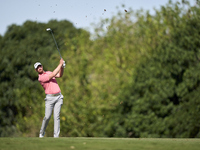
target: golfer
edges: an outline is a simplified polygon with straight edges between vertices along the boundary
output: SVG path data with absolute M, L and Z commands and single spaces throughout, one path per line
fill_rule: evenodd
M 64 70 L 65 65 L 65 61 L 62 59 L 61 59 L 59 64 L 56 69 L 52 72 L 48 71 L 44 71 L 43 68 L 42 64 L 40 62 L 36 62 L 34 65 L 35 70 L 38 72 L 38 80 L 44 89 L 45 91 L 46 96 L 45 101 L 45 116 L 43 120 L 39 135 L 40 138 L 44 137 L 46 128 L 51 117 L 51 115 L 54 108 L 54 138 L 59 137 L 60 129 L 60 113 L 61 107 L 63 103 L 63 96 L 55 78 L 59 78 L 62 77 Z

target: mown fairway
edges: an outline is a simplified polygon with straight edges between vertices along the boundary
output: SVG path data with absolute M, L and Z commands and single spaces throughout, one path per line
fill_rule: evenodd
M 199 150 L 200 144 L 200 139 L 157 139 L 145 138 L 141 139 L 121 138 L 56 138 L 58 139 L 52 138 L 42 138 L 44 139 L 36 138 L 0 138 L 0 150 L 55 150 L 108 150 Z

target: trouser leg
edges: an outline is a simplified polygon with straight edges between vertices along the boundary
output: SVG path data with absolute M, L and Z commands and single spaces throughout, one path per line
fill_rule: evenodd
M 61 98 L 55 103 L 54 110 L 54 137 L 59 137 L 60 131 L 60 115 L 61 107 L 63 103 L 63 98 Z
M 40 131 L 40 134 L 44 135 L 45 131 L 51 117 L 52 112 L 54 105 L 55 104 L 51 104 L 51 101 L 46 100 L 45 103 L 45 117 L 44 117 Z

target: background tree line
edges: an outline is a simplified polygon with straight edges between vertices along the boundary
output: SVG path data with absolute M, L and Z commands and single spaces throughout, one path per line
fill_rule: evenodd
M 141 10 L 135 11 L 121 12 L 109 19 L 101 20 L 99 24 L 95 27 L 95 33 L 94 35 L 83 29 L 76 29 L 70 21 L 62 20 L 64 21 L 51 20 L 47 24 L 29 21 L 27 21 L 21 26 L 14 25 L 9 26 L 4 36 L 0 36 L 0 136 L 38 136 L 44 113 L 44 100 L 45 94 L 37 79 L 37 74 L 34 70 L 33 65 L 36 61 L 40 61 L 43 65 L 45 70 L 53 70 L 58 64 L 59 60 L 59 56 L 50 33 L 44 30 L 50 26 L 53 31 L 63 57 L 67 64 L 63 78 L 57 80 L 64 96 L 64 103 L 61 112 L 61 136 L 116 137 L 200 137 L 200 100 L 199 96 L 200 90 L 200 67 L 199 63 L 200 57 L 200 4 L 197 0 L 195 6 L 190 6 L 189 2 L 185 1 L 173 3 L 170 0 L 167 5 L 163 6 L 152 15 Z M 52 136 L 53 130 L 53 119 L 51 119 L 46 132 L 47 136 Z

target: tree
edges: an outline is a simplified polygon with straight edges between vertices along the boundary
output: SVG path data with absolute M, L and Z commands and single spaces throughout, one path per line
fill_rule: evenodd
M 59 55 L 55 49 L 55 45 L 52 38 L 46 30 L 50 25 L 54 32 L 56 32 L 55 37 L 57 40 L 60 48 L 64 49 L 63 39 L 64 39 L 66 33 L 70 33 L 70 36 L 73 36 L 73 34 L 76 30 L 74 26 L 70 22 L 66 21 L 60 21 L 52 20 L 46 24 L 28 21 L 27 21 L 21 26 L 14 25 L 9 26 L 8 30 L 4 36 L 0 38 L 1 49 L 0 54 L 0 89 L 1 87 L 0 94 L 0 136 L 12 136 L 19 133 L 27 133 L 36 135 L 40 131 L 34 131 L 38 128 L 40 121 L 38 116 L 43 116 L 43 105 L 41 105 L 44 95 L 40 94 L 44 92 L 38 83 L 37 79 L 37 75 L 34 71 L 33 65 L 36 61 L 40 61 L 45 67 L 45 69 L 51 69 L 56 66 L 53 64 L 49 65 L 48 57 L 54 62 L 59 60 Z M 62 28 L 63 30 L 58 30 L 58 28 Z
M 199 116 L 197 115 L 199 112 L 200 100 L 197 96 L 199 92 L 199 45 L 199 20 L 197 19 L 199 15 L 199 5 L 192 7 L 187 6 L 187 10 L 184 9 L 186 4 L 172 4 L 170 1 L 167 6 L 162 8 L 160 12 L 157 11 L 156 15 L 152 16 L 147 13 L 146 16 L 142 16 L 137 22 L 140 27 L 138 31 L 144 39 L 141 38 L 143 46 L 140 48 L 147 47 L 148 48 L 139 63 L 134 70 L 132 82 L 124 91 L 121 96 L 121 100 L 123 100 L 123 105 L 118 107 L 120 114 L 124 116 L 123 122 L 121 120 L 121 125 L 124 130 L 124 136 L 137 137 L 199 137 Z M 116 129 L 116 132 L 121 129 Z

